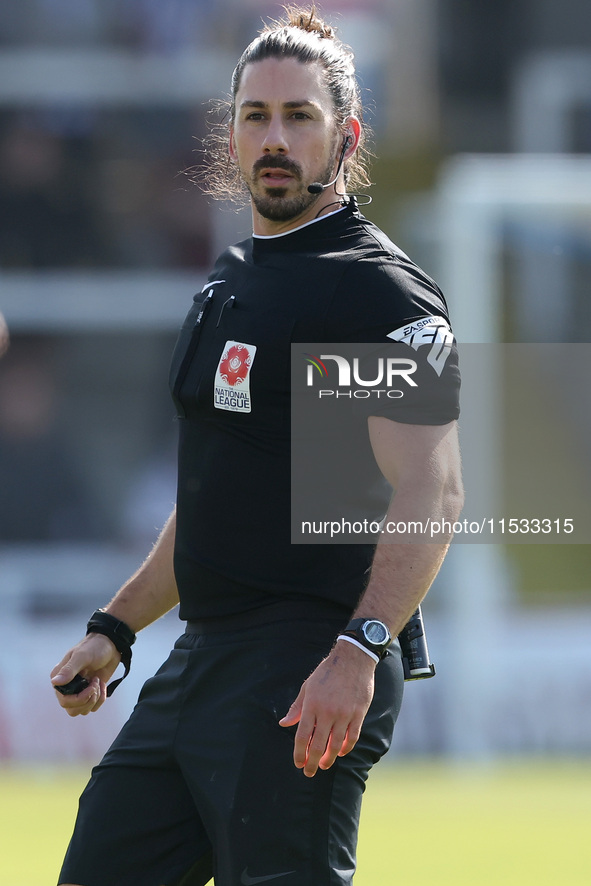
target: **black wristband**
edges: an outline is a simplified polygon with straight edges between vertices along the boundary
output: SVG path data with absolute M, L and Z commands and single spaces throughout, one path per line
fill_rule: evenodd
M 96 610 L 87 623 L 87 634 L 94 633 L 102 634 L 112 641 L 121 656 L 121 661 L 125 669 L 123 676 L 109 684 L 107 688 L 107 696 L 111 696 L 117 687 L 129 673 L 132 655 L 131 646 L 136 642 L 136 635 L 128 625 L 102 610 Z

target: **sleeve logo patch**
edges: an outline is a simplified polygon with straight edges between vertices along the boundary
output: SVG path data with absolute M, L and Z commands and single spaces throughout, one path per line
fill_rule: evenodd
M 219 361 L 214 381 L 214 407 L 220 409 L 234 412 L 251 413 L 250 374 L 257 348 L 252 345 L 234 341 L 227 341 Z
M 453 346 L 455 339 L 448 322 L 445 318 L 438 316 L 430 316 L 419 319 L 388 333 L 387 337 L 395 341 L 409 344 L 416 352 L 423 345 L 432 346 L 426 359 L 440 377 Z

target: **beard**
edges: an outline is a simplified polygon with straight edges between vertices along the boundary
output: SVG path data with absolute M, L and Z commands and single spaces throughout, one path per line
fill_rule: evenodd
M 306 192 L 286 198 L 287 189 L 274 188 L 271 192 L 262 195 L 251 193 L 253 203 L 260 216 L 269 220 L 277 222 L 288 222 L 304 213 L 315 201 L 319 195 L 313 195 Z
M 277 222 L 288 222 L 304 213 L 315 201 L 319 197 L 305 191 L 297 195 L 286 197 L 287 189 L 273 188 L 273 190 L 263 194 L 257 194 L 250 192 L 253 203 L 260 216 L 269 220 Z
M 310 194 L 302 181 L 303 176 L 301 168 L 297 163 L 281 156 L 274 156 L 266 158 L 261 158 L 254 164 L 252 174 L 249 180 L 244 178 L 255 208 L 262 217 L 275 222 L 289 222 L 302 214 L 318 200 L 319 194 Z M 264 182 L 258 175 L 258 171 L 263 168 L 272 168 L 283 169 L 290 173 L 298 184 L 297 192 L 288 197 L 288 188 L 265 187 Z M 330 181 L 335 161 L 331 161 L 321 176 L 313 181 Z

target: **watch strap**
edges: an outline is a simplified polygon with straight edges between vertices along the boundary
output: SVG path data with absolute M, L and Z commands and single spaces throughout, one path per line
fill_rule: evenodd
M 112 641 L 121 656 L 121 661 L 125 669 L 123 676 L 111 682 L 107 688 L 107 696 L 110 697 L 121 682 L 129 675 L 132 655 L 131 646 L 136 642 L 136 635 L 127 624 L 102 610 L 96 610 L 87 623 L 87 634 L 94 633 L 102 634 Z
M 376 664 L 380 662 L 380 656 L 375 652 L 371 650 L 365 645 L 360 642 L 356 637 L 351 636 L 347 634 L 340 634 L 337 638 L 337 640 L 343 640 L 348 642 L 354 645 L 364 652 L 367 655 L 373 659 Z
M 344 638 L 349 638 L 356 641 L 356 643 L 377 657 L 378 661 L 382 659 L 386 654 L 387 648 L 392 641 L 391 633 L 381 620 L 369 617 L 357 617 L 350 621 L 340 635 Z M 374 644 L 369 641 L 362 630 L 363 625 L 369 622 L 374 622 L 378 621 L 384 626 L 387 631 L 389 638 L 388 642 L 384 645 Z

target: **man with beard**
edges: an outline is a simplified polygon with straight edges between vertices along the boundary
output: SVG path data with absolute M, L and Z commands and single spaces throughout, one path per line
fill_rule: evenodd
M 285 886 L 343 886 L 352 882 L 361 797 L 370 767 L 387 751 L 401 702 L 403 677 L 397 636 L 429 588 L 446 553 L 449 538 L 430 544 L 291 545 L 290 541 L 290 343 L 309 341 L 373 342 L 406 341 L 413 356 L 443 354 L 431 369 L 435 394 L 417 411 L 376 403 L 366 421 L 375 471 L 383 473 L 397 493 L 384 506 L 389 521 L 456 520 L 462 501 L 456 426 L 458 373 L 445 302 L 437 286 L 361 214 L 345 190 L 366 181 L 361 104 L 351 54 L 312 9 L 288 8 L 286 21 L 270 24 L 244 52 L 234 72 L 225 159 L 207 171 L 210 190 L 223 198 L 246 186 L 252 208 L 254 236 L 222 253 L 181 329 L 169 379 L 180 422 L 178 504 L 146 562 L 105 608 L 92 615 L 86 637 L 53 669 L 53 685 L 62 688 L 80 674 L 88 686 L 57 698 L 71 716 L 97 711 L 107 696 L 106 686 L 121 658 L 128 668 L 134 635 L 178 603 L 187 629 L 156 676 L 146 683 L 133 714 L 98 767 L 82 797 L 76 826 L 59 882 L 65 886 L 203 886 L 213 876 L 217 886 L 279 882 Z

